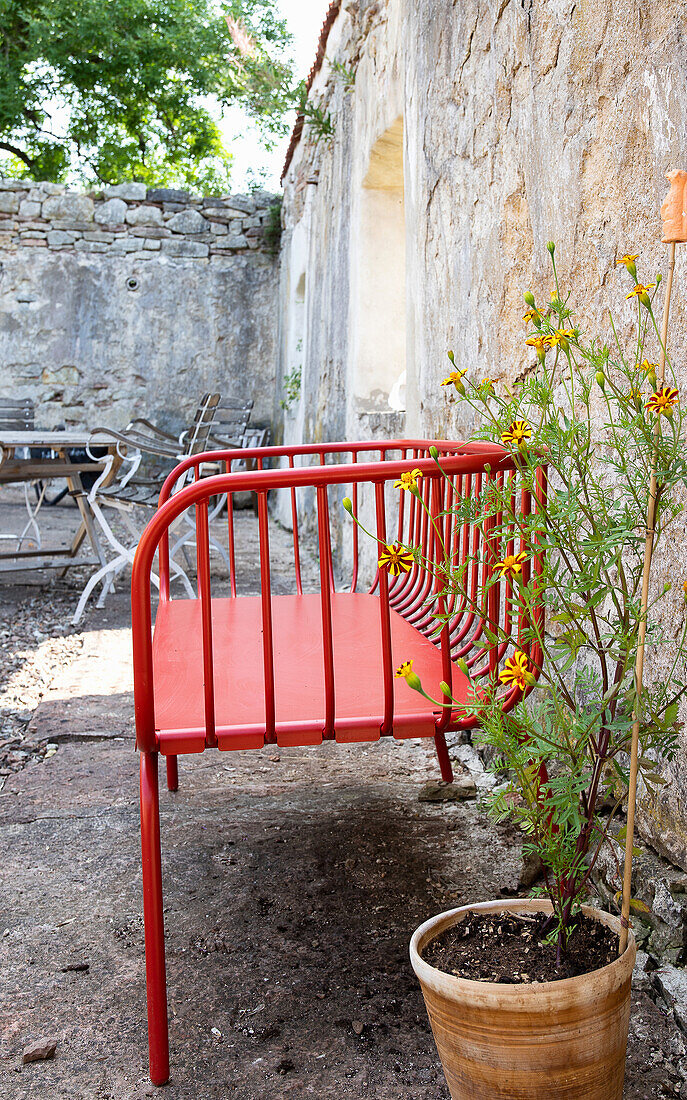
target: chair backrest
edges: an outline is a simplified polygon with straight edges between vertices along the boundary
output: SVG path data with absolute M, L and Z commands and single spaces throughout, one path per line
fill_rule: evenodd
M 183 447 L 183 455 L 188 456 L 200 453 L 206 449 L 210 430 L 214 422 L 221 395 L 217 393 L 207 393 L 202 396 L 190 427 L 180 436 L 180 441 Z
M 14 400 L 0 396 L 0 429 L 15 431 L 32 430 L 34 426 L 34 403 L 31 399 Z
M 243 441 L 247 429 L 253 405 L 252 399 L 244 403 L 228 400 L 219 402 L 215 412 L 215 416 L 211 432 L 212 440 L 224 446 L 247 446 Z

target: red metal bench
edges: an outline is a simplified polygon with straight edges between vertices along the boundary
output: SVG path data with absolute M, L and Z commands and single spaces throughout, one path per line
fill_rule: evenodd
M 474 727 L 477 719 L 458 705 L 468 697 L 469 682 L 455 661 L 464 659 L 476 680 L 495 674 L 511 643 L 494 641 L 495 624 L 539 666 L 541 658 L 509 580 L 495 581 L 494 566 L 501 556 L 524 548 L 522 528 L 490 536 L 500 517 L 475 523 L 490 485 L 510 488 L 525 517 L 545 499 L 545 473 L 542 468 L 534 497 L 522 485 L 517 463 L 500 445 L 393 440 L 388 442 L 260 448 L 241 456 L 255 460 L 256 470 L 202 477 L 203 462 L 231 464 L 235 450 L 188 457 L 170 474 L 161 492 L 159 508 L 140 539 L 131 577 L 136 735 L 140 758 L 144 911 L 151 1081 L 161 1085 L 169 1079 L 169 1066 L 158 791 L 158 754 L 166 756 L 168 788 L 178 789 L 177 756 L 216 747 L 222 750 L 320 744 L 325 740 L 371 742 L 383 736 L 434 738 L 443 779 L 453 779 L 444 733 Z M 441 561 L 440 535 L 456 566 L 464 564 L 468 598 L 444 597 L 432 570 L 417 565 L 397 577 L 377 568 L 369 591 L 358 592 L 363 545 L 358 529 L 340 507 L 344 493 L 352 498 L 354 514 L 369 515 L 378 540 L 421 546 L 425 559 Z M 257 493 L 261 595 L 237 598 L 233 493 Z M 198 598 L 170 599 L 168 530 L 174 519 L 192 507 L 196 509 Z M 293 525 L 294 595 L 271 594 L 267 494 L 286 493 Z M 226 492 L 229 575 L 225 593 L 211 593 L 208 502 Z M 298 493 L 306 493 L 306 509 L 317 529 L 320 590 L 305 593 L 301 574 Z M 434 706 L 393 674 L 397 665 L 411 658 L 427 693 L 441 699 L 440 681 L 448 682 L 458 706 Z M 332 513 L 343 520 L 343 535 L 349 539 L 350 585 L 337 592 L 332 549 Z M 393 489 L 394 483 L 410 468 L 423 474 L 418 483 L 427 511 L 412 493 Z M 160 597 L 153 633 L 151 609 L 151 569 L 159 549 Z M 502 707 L 508 711 L 523 695 L 513 687 L 503 690 Z M 531 546 L 523 570 L 524 580 L 541 565 Z M 192 468 L 196 481 L 172 496 L 173 485 Z M 438 448 L 443 474 L 429 455 L 430 445 Z M 266 468 L 277 460 L 286 467 Z

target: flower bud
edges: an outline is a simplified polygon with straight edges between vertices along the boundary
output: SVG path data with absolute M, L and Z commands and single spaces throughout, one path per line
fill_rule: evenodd
M 535 300 L 534 296 L 530 291 L 526 291 L 523 295 L 524 299 L 528 306 L 535 308 Z
M 429 454 L 432 459 L 436 461 L 438 458 L 438 450 L 436 446 L 432 445 L 429 449 Z
M 409 672 L 405 677 L 406 682 L 411 689 L 418 691 L 422 691 L 422 686 L 421 681 L 418 675 L 413 672 Z
M 446 696 L 451 697 L 451 690 L 449 686 L 445 681 L 441 681 L 439 684 L 440 691 Z
M 603 371 L 599 370 L 595 374 L 596 382 L 603 391 L 605 387 L 605 377 Z
M 447 356 L 452 364 L 455 365 L 455 360 L 454 353 L 451 349 L 447 352 Z
M 655 283 L 656 287 L 658 287 L 662 280 L 662 275 L 661 273 L 657 273 L 655 277 Z
M 342 501 L 342 506 L 349 514 L 353 515 L 353 507 L 351 499 L 345 496 Z
M 468 666 L 466 662 L 463 658 L 457 658 L 455 663 L 459 669 L 466 677 L 470 677 L 470 674 Z
M 554 255 L 555 249 L 555 242 L 551 241 L 549 241 L 546 246 L 547 250 L 550 254 L 552 256 Z

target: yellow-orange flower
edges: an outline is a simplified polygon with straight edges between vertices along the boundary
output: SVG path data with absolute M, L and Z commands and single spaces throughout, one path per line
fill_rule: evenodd
M 523 321 L 527 323 L 533 323 L 538 325 L 541 320 L 541 315 L 538 309 L 532 307 L 528 309 L 523 317 Z
M 635 262 L 639 254 L 633 255 L 626 254 L 615 262 L 618 265 L 623 264 L 628 272 L 636 279 L 636 269 Z
M 404 472 L 398 480 L 394 484 L 394 488 L 399 488 L 403 490 L 416 491 L 418 479 L 423 476 L 420 470 L 416 468 L 416 469 L 410 471 Z
M 495 565 L 495 570 L 499 571 L 502 578 L 506 576 L 515 576 L 522 572 L 522 566 L 528 558 L 528 554 L 524 551 L 522 551 L 516 555 L 509 555 Z
M 575 334 L 573 330 L 569 329 L 561 328 L 550 334 L 545 337 L 550 347 L 555 347 L 558 343 L 564 352 L 568 351 L 569 344 L 569 340 L 574 338 Z
M 378 561 L 379 567 L 387 569 L 389 573 L 395 576 L 399 575 L 403 572 L 408 572 L 413 567 L 414 561 L 413 555 L 402 547 L 398 542 L 392 545 L 386 544 L 384 550 L 380 555 Z
M 527 338 L 525 342 L 528 346 L 532 346 L 539 353 L 541 352 L 545 353 L 549 346 L 548 337 L 538 335 Z
M 687 603 L 687 579 L 683 584 L 683 592 L 685 603 Z
M 520 448 L 524 447 L 525 443 L 531 438 L 532 432 L 531 428 L 527 421 L 523 420 L 515 420 L 508 429 L 501 434 L 501 439 L 504 444 L 515 444 Z
M 649 411 L 659 415 L 663 414 L 668 416 L 672 415 L 672 410 L 679 402 L 679 397 L 677 389 L 664 386 L 662 389 L 654 393 L 644 407 Z
M 464 393 L 464 387 L 462 383 L 462 378 L 468 372 L 466 370 L 457 369 L 453 371 L 440 383 L 442 386 L 453 385 L 459 392 Z
M 648 291 L 656 286 L 655 282 L 645 285 L 637 283 L 633 289 L 626 296 L 626 300 L 636 295 L 643 306 L 649 309 L 650 301 Z
M 532 683 L 534 678 L 529 669 L 528 659 L 526 654 L 519 650 L 514 653 L 513 657 L 506 660 L 504 670 L 500 673 L 499 678 L 500 682 L 518 687 L 520 690 L 524 690 L 528 685 Z
M 644 371 L 647 375 L 656 374 L 657 368 L 657 364 L 651 363 L 645 358 L 640 365 L 640 369 Z
M 396 677 L 405 679 L 406 683 L 414 690 L 422 692 L 422 686 L 419 676 L 413 670 L 413 660 L 406 660 L 396 669 L 395 674 Z

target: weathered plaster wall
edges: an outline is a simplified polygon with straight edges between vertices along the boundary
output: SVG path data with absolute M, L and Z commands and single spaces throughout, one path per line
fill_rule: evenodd
M 254 419 L 269 420 L 272 416 L 276 352 L 278 265 L 263 236 L 272 195 L 199 198 L 167 189 L 147 190 L 144 184 L 130 183 L 88 194 L 70 192 L 57 185 L 0 180 L 0 393 L 35 399 L 37 421 L 45 426 L 109 424 L 122 426 L 135 414 L 175 427 L 186 420 L 203 390 L 218 389 L 225 397 L 255 400 Z
M 328 144 L 306 126 L 285 178 L 282 325 L 288 324 L 291 249 L 298 240 L 299 264 L 307 273 L 302 400 L 294 421 L 305 439 L 367 436 L 370 418 L 355 403 L 355 334 L 360 323 L 352 304 L 361 189 L 375 143 L 402 114 L 406 243 L 406 435 L 457 437 L 471 430 L 463 405 L 448 403 L 439 383 L 447 369 L 446 350 L 452 347 L 458 365 L 477 375 L 513 382 L 532 359 L 524 343 L 523 289 L 547 299 L 551 283 L 545 241 L 555 239 L 561 278 L 584 307 L 579 316 L 587 331 L 607 335 L 607 309 L 612 306 L 622 337 L 628 334 L 634 307 L 624 301 L 628 278 L 615 262 L 625 252 L 640 253 L 639 276 L 648 282 L 666 263 L 659 216 L 667 169 L 687 166 L 687 8 L 682 0 L 650 6 L 631 0 L 433 0 L 421 4 L 405 0 L 354 0 L 343 7 L 327 43 L 327 58 L 357 71 L 352 90 L 325 59 L 309 97 L 331 113 L 336 133 Z M 670 780 L 657 806 L 642 811 L 642 828 L 655 844 L 687 868 L 687 734 L 683 734 L 676 764 L 665 767 Z M 677 631 L 684 615 L 680 585 L 687 574 L 687 521 L 679 518 L 659 564 L 659 578 L 675 582 L 668 629 Z M 673 304 L 672 349 L 682 393 L 687 394 L 687 254 L 679 248 Z M 375 430 L 390 437 L 399 433 L 399 414 L 380 412 Z M 652 654 L 648 674 L 659 678 L 666 659 Z

